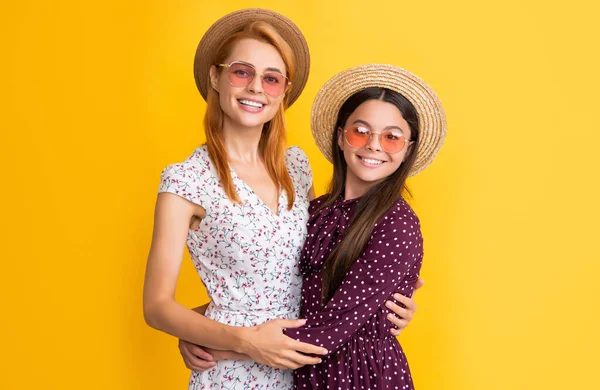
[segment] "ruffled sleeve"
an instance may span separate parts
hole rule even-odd
[[[297,187],[297,192],[305,196],[307,195],[313,183],[312,171],[309,162],[308,158],[304,151],[299,146],[293,146],[287,149],[286,156],[288,169],[293,181]]]
[[[206,195],[203,190],[206,174],[205,170],[198,164],[187,162],[168,165],[162,172],[161,176],[161,180],[158,191],[159,193],[168,192],[179,196],[193,203],[206,208],[205,201]]]

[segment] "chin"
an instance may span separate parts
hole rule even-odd
[[[271,116],[263,115],[251,115],[253,114],[248,115],[245,113],[240,113],[229,117],[232,122],[242,127],[252,128],[264,125],[273,118]]]
[[[240,125],[244,127],[252,128],[260,126],[265,126],[263,125],[272,119],[260,119],[256,118],[249,119],[245,118],[241,118],[239,122]]]

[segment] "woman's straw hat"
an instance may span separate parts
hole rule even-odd
[[[294,54],[296,71],[289,93],[289,106],[299,97],[308,79],[310,64],[310,57],[307,42],[299,29],[291,20],[280,14],[269,10],[256,8],[249,8],[233,12],[216,21],[204,35],[199,44],[196,52],[194,64],[194,75],[197,87],[202,96],[206,100],[208,88],[209,70],[212,65],[213,57],[224,40],[233,34],[242,30],[245,25],[257,21],[263,21],[274,27],[291,48]]]

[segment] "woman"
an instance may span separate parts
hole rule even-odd
[[[388,65],[366,65],[349,69],[335,76],[320,90],[313,107],[312,129],[318,146],[335,168],[329,193],[311,202],[307,237],[300,262],[304,277],[302,311],[307,321],[304,327],[285,330],[285,334],[298,340],[325,347],[328,351],[321,364],[304,366],[296,370],[296,388],[301,389],[414,389],[406,358],[397,340],[388,333],[385,318],[391,316],[385,301],[397,291],[410,296],[421,266],[423,251],[419,220],[401,194],[406,191],[406,178],[419,172],[431,163],[444,141],[446,130],[444,111],[433,90],[423,81],[408,71]]]
[[[297,319],[302,280],[296,264],[306,235],[307,208],[312,185],[311,173],[305,154],[298,148],[285,149],[284,111],[300,94],[308,76],[308,50],[303,36],[290,21],[278,14],[264,10],[243,10],[224,17],[209,29],[199,45],[195,62],[196,83],[207,104],[205,127],[207,142],[182,163],[168,166],[163,173],[156,206],[153,239],[148,259],[144,289],[144,316],[150,326],[195,344],[225,352],[216,358],[243,358],[247,360],[221,360],[209,371],[191,373],[190,388],[292,388],[291,368],[318,363],[320,359],[305,354],[319,355],[325,353],[323,348],[291,339],[282,333],[282,328],[294,328],[304,323]],[[204,316],[175,302],[174,295],[185,242],[212,301]],[[188,229],[199,220],[197,229]]]

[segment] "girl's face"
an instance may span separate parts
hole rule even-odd
[[[393,104],[379,100],[368,100],[360,105],[349,117],[345,125],[345,129],[338,129],[338,144],[342,151],[347,164],[346,185],[358,189],[363,193],[382,181],[396,171],[407,157],[410,149],[411,130],[408,124],[397,107]],[[391,134],[387,132],[389,137],[400,135],[405,140],[403,148],[399,151],[391,153],[383,150],[380,133],[388,130],[392,130]],[[370,130],[371,136],[365,146],[355,147],[348,143],[344,130],[352,127],[359,127],[358,131],[364,133]],[[386,149],[391,149],[386,144]]]
[[[244,71],[234,67],[222,67],[218,73],[215,66],[211,67],[210,74],[212,87],[218,92],[221,107],[225,115],[224,126],[253,128],[262,126],[274,117],[281,104],[285,94],[274,97],[265,92],[262,75],[272,73],[286,74],[286,68],[283,60],[276,48],[269,44],[252,39],[243,39],[236,43],[231,52],[223,63],[230,64],[235,61],[251,65],[255,68],[255,75],[246,86],[232,86],[230,75],[239,79],[248,76]],[[274,82],[274,78],[267,78],[267,82]],[[268,87],[266,92],[272,92],[272,86]]]

